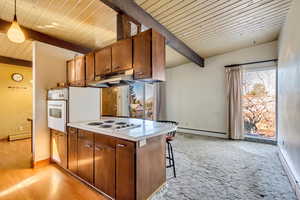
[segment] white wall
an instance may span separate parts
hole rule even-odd
[[[46,44],[39,42],[33,42],[33,109],[33,139],[34,149],[33,158],[34,162],[47,159],[50,157],[50,136],[49,131],[47,125],[47,88],[55,87],[58,82],[66,82],[66,61],[74,57],[75,56],[75,52],[56,47]]]
[[[300,122],[300,58],[300,29],[299,25],[300,13],[300,1],[298,0],[293,2],[286,21],[281,33],[279,44],[279,55],[278,78],[278,123],[279,145],[286,160],[296,180],[298,180],[298,185],[299,199],[300,197]]]
[[[201,68],[192,63],[186,64],[173,68],[168,69],[166,75],[167,78],[165,92],[165,100],[162,100],[166,106],[166,119],[173,120],[180,122],[180,127],[227,133],[227,113],[225,87],[225,65],[242,63],[273,59],[277,59],[277,41],[273,42],[220,55],[205,59],[205,67]],[[228,137],[221,134],[207,133],[208,135],[224,137]]]

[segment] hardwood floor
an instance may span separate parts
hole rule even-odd
[[[32,155],[31,152],[31,139],[27,139],[25,140],[21,140],[9,142],[6,140],[1,140],[0,143],[0,156],[1,160],[0,165],[0,170],[7,169],[19,169],[30,168],[31,166]]]
[[[100,200],[105,200],[105,198],[70,175],[64,172],[54,165],[49,165],[45,167],[36,169],[30,169],[30,162],[31,157],[30,148],[30,141],[21,140],[12,143],[5,141],[0,141],[0,156],[1,160],[0,165],[0,200],[78,200],[83,200],[87,199]]]

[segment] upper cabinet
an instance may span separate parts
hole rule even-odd
[[[141,33],[128,39],[120,40],[113,44],[107,47],[105,47],[95,52],[90,53],[84,56],[77,56],[74,60],[67,61],[68,80],[69,86],[84,86],[90,82],[92,82],[100,76],[112,75],[126,70],[133,69],[134,73],[134,80],[159,81],[165,81],[165,38],[154,30],[151,29]]]
[[[85,56],[86,68],[86,81],[87,83],[91,81],[94,81],[95,77],[95,60],[94,53],[90,53]]]
[[[95,52],[95,75],[98,76],[105,75],[111,73],[112,69],[112,52],[111,47],[106,47],[100,50]]]
[[[130,38],[128,39],[120,40],[112,45],[112,72],[116,72],[125,70],[133,68],[132,67],[132,39]]]
[[[134,50],[133,57],[134,79],[137,80],[142,79],[146,79],[158,81],[165,81],[165,41],[164,37],[155,31],[151,29],[141,33],[133,37]]]
[[[67,76],[68,84],[71,85],[75,83],[76,81],[75,66],[75,60],[70,60],[68,61],[67,62]]]
[[[85,56],[77,56],[72,60],[67,61],[67,65],[68,83],[70,86],[85,86]]]

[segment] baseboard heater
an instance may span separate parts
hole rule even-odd
[[[225,135],[227,134],[224,132],[211,131],[207,130],[195,129],[182,127],[178,127],[178,129],[182,129],[194,131],[207,132],[209,133],[213,133]]]
[[[8,140],[11,141],[19,140],[31,138],[31,133],[25,133],[21,134],[9,135]]]

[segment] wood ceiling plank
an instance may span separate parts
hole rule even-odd
[[[288,7],[289,5],[285,3],[284,4],[280,4],[280,2],[277,2],[273,1],[276,3],[268,5],[263,5],[252,7],[252,6],[248,8],[244,9],[241,10],[237,12],[233,12],[228,15],[222,17],[215,21],[213,22],[215,23],[208,22],[201,24],[200,23],[201,29],[198,30],[204,31],[206,26],[207,28],[208,29],[213,28],[213,27],[221,25],[229,25],[232,23],[236,22],[236,20],[241,20],[250,17],[254,17],[258,18],[263,16],[264,13],[270,11],[270,10],[274,10],[281,7]],[[197,30],[197,27],[194,29]]]
[[[160,10],[161,7],[165,7],[172,3],[172,0],[168,0],[170,1],[167,1],[158,5],[159,4],[156,4],[152,7],[150,7],[152,8],[148,10],[149,13],[153,13],[152,17],[153,16],[154,16],[155,13]]]
[[[212,23],[212,21],[204,21],[194,25],[194,28],[191,30],[187,30],[177,34],[179,35],[183,35],[188,36],[190,32],[191,33],[200,33],[197,31],[202,31],[206,28],[205,27],[209,30],[212,30],[215,24],[222,24],[222,26],[229,25],[232,23],[236,22],[236,20],[242,20],[246,16],[248,17],[253,16],[257,16],[257,18],[259,18],[270,10],[277,10],[278,7],[283,7],[285,8],[290,6],[285,3],[281,3],[281,5],[278,1],[277,3],[270,5],[269,5],[265,7],[261,6],[252,7],[244,10],[240,10],[232,12],[223,16],[219,16],[217,20],[214,21],[219,23]],[[228,21],[229,18],[229,23]]]
[[[210,27],[206,29],[203,26],[203,28],[198,30],[198,31],[191,32],[180,36],[179,37],[183,39],[190,38],[194,36],[196,36],[200,37],[203,35],[208,35],[212,33],[216,33],[216,31],[219,35],[221,32],[225,30],[229,30],[233,27],[234,28],[246,23],[249,24],[266,19],[271,19],[279,15],[281,16],[285,16],[287,14],[288,10],[288,6],[284,6],[284,7],[276,9],[271,9],[270,11],[266,12],[265,11],[260,14],[262,15],[259,15],[256,11],[254,15],[248,15],[244,17],[246,18],[240,18],[240,20],[228,23],[227,24],[225,20],[224,23],[214,27]],[[252,17],[256,16],[255,17],[255,18]]]
[[[175,36],[167,29],[157,21],[149,14],[146,12],[133,1],[131,0],[99,0],[104,3],[113,9],[118,12],[122,12],[135,19],[138,19],[139,22],[144,25],[150,28],[152,28],[162,34],[166,39],[166,43],[174,49],[180,53],[185,56],[193,62],[202,67],[204,67],[204,59],[201,57],[194,51]]]
[[[192,0],[188,1],[184,1],[185,4],[179,6],[179,5],[173,7],[173,8],[166,11],[161,11],[161,7],[157,8],[157,9],[152,11],[151,14],[153,16],[158,19],[161,23],[163,23],[169,19],[172,19],[172,17],[180,15],[182,10],[185,14],[185,12],[183,10],[186,8],[187,8],[198,2],[197,0]],[[159,13],[155,15],[155,12]],[[177,7],[179,8],[176,8]]]
[[[235,0],[234,2],[230,2],[225,0],[213,0],[215,1],[211,1],[204,3],[206,4],[200,4],[199,6],[189,9],[191,10],[186,11],[185,15],[184,15],[177,19],[176,20],[173,18],[172,22],[163,23],[169,28],[180,27],[183,25],[189,24],[194,20],[198,18],[207,13],[210,13],[215,12],[229,5],[241,3],[241,1],[239,1]],[[245,0],[241,0],[243,1]]]
[[[237,0],[236,1],[228,3],[220,4],[216,6],[212,7],[204,12],[196,15],[192,15],[194,16],[193,18],[189,18],[181,22],[177,23],[173,23],[172,26],[170,26],[168,25],[167,27],[176,34],[181,32],[187,30],[193,29],[194,25],[199,23],[214,19],[215,18],[221,16],[226,15],[227,12],[233,9],[237,9],[243,5],[245,1]]]
[[[267,31],[267,27],[271,24],[277,23],[281,23],[284,22],[285,17],[283,16],[277,16],[279,17],[274,17],[273,19],[269,21],[265,21],[257,22],[253,24],[243,24],[239,26],[234,29],[229,30],[225,31],[223,31],[222,35],[227,34],[231,34],[238,33],[243,34],[243,30],[246,34],[247,31],[255,30],[253,29],[259,26],[265,26]],[[210,35],[205,35],[201,37],[198,37],[196,36],[194,37],[201,38],[201,40],[206,40],[207,38],[216,37],[216,34],[212,34]],[[192,37],[188,39],[190,40],[194,38]]]
[[[78,52],[83,53],[87,53],[91,51],[91,49],[77,45],[76,45],[72,43],[61,40],[47,35],[21,26],[26,38],[31,40],[35,40],[50,44],[56,46],[64,48]],[[9,28],[11,24],[12,23],[2,20],[0,20],[0,32],[5,34]]]
[[[175,12],[168,12],[168,14],[164,14],[164,12],[162,12],[157,16],[158,20],[166,26],[170,23],[175,21],[175,22],[189,16],[189,13],[194,12],[201,12],[204,8],[214,4],[215,3],[219,1],[220,0],[207,0],[203,2],[201,2],[197,1],[193,3],[183,7]],[[159,16],[160,15],[162,16]]]

